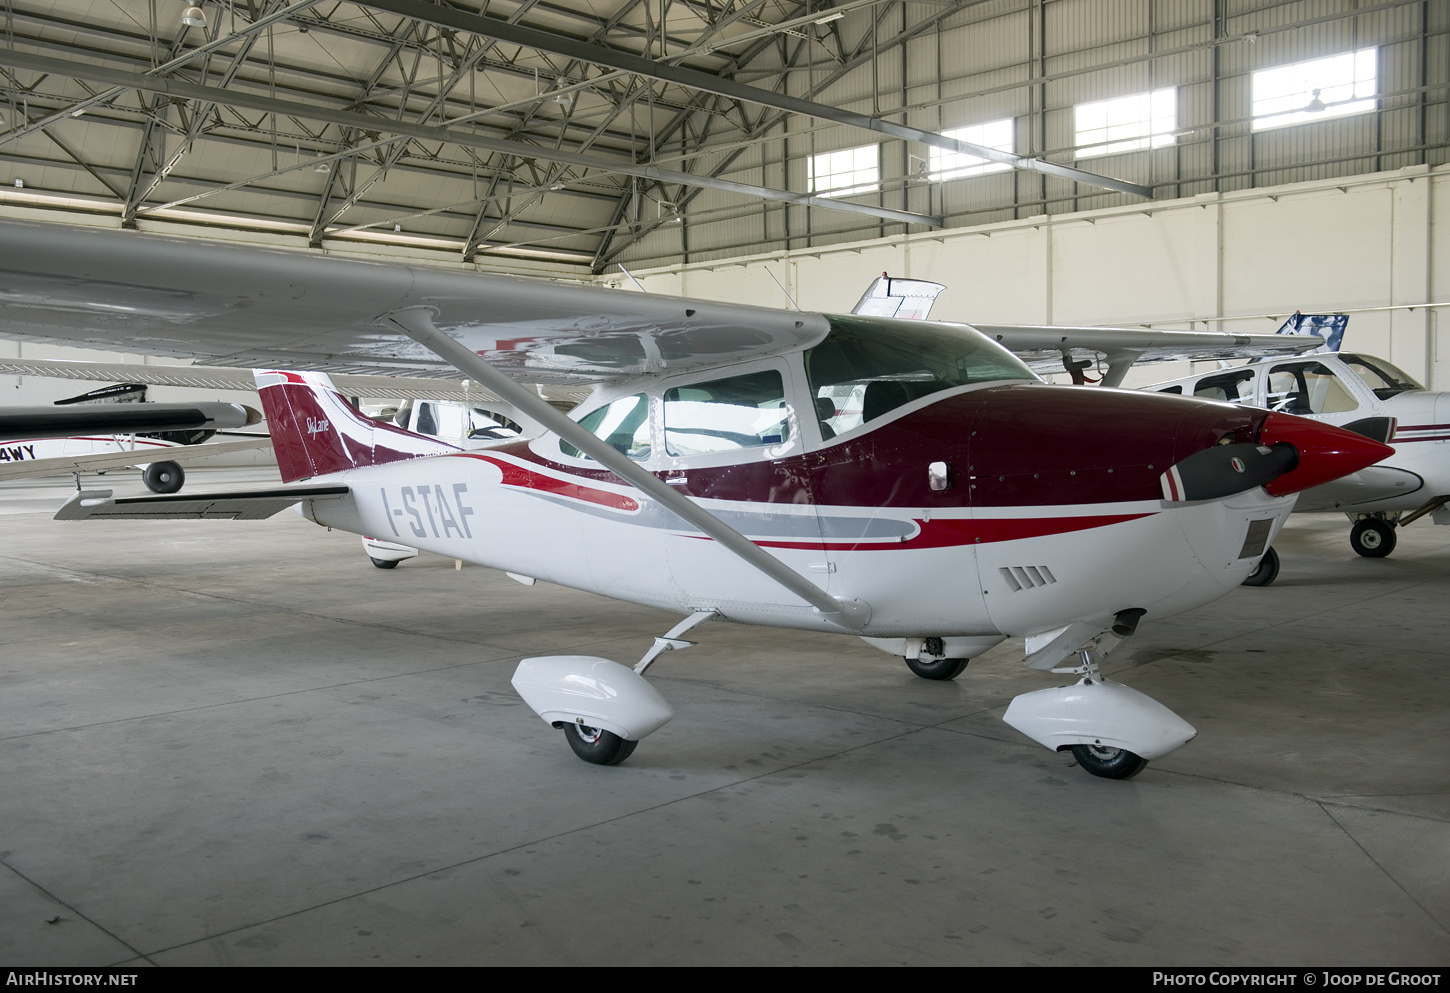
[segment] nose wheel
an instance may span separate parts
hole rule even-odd
[[[580,724],[565,725],[564,733],[571,748],[578,757],[589,763],[600,765],[617,765],[629,757],[637,747],[638,741],[625,739],[609,731]]]

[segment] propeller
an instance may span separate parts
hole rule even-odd
[[[1184,459],[1163,473],[1160,478],[1165,498],[1171,501],[1189,501],[1219,498],[1269,484],[1298,465],[1300,456],[1292,445],[1282,442],[1271,446],[1252,443],[1221,444],[1198,452]]]
[[[1219,498],[1263,486],[1271,496],[1282,496],[1295,493],[1362,469],[1392,455],[1395,449],[1366,435],[1295,415],[1273,412],[1262,422],[1257,443],[1220,444],[1192,454],[1163,473],[1160,479],[1165,499],[1176,502]]]

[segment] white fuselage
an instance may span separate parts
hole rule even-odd
[[[1294,503],[1256,490],[1221,500],[938,510],[924,507],[884,509],[711,500],[698,501],[834,595],[866,601],[873,619],[860,634],[873,637],[1027,635],[1059,627],[1068,620],[1109,618],[1118,610],[1138,606],[1159,617],[1211,602],[1243,581],[1259,556],[1240,556],[1251,522],[1271,520],[1270,544]],[[592,479],[496,450],[437,456],[346,472],[316,480],[346,482],[353,492],[344,500],[313,502],[305,512],[319,523],[523,575],[683,614],[711,608],[732,619],[765,625],[840,631],[818,612],[628,486]],[[833,543],[820,535],[853,518],[860,540]]]
[[[1416,388],[1400,391],[1373,387],[1362,374],[1368,363],[1382,362],[1375,358],[1321,353],[1289,359],[1271,359],[1146,387],[1145,391],[1174,392],[1294,413],[1340,427],[1373,418],[1392,418],[1394,423],[1387,439],[1395,454],[1376,465],[1321,488],[1304,491],[1295,510],[1302,512],[1341,512],[1353,514],[1397,513],[1412,511],[1450,492],[1450,394]]]

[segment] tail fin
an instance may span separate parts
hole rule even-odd
[[[1348,315],[1306,315],[1296,311],[1278,330],[1276,334],[1306,334],[1318,336],[1326,341],[1325,349],[1331,352],[1338,352],[1341,346],[1342,338],[1347,328]]]
[[[426,455],[437,455],[458,450],[454,446],[389,424],[374,421],[353,407],[334,387],[329,377],[323,373],[264,370],[253,370],[282,478],[286,483],[360,467],[379,465]]]
[[[935,300],[947,288],[942,284],[923,280],[889,277],[884,271],[882,276],[872,282],[851,313],[868,316],[893,317],[901,319],[927,320]]]

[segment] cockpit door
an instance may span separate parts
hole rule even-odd
[[[1308,416],[1336,425],[1351,422],[1371,412],[1366,409],[1343,373],[1320,361],[1300,360],[1280,363],[1270,366],[1264,383],[1265,405],[1270,410]]]

